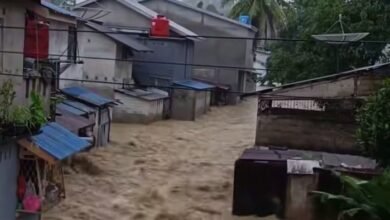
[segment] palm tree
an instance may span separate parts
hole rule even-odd
[[[330,207],[336,208],[339,213],[338,220],[350,219],[355,220],[367,219],[374,220],[386,220],[390,219],[390,172],[387,170],[381,175],[369,181],[360,180],[352,177],[336,174],[340,179],[343,186],[343,192],[340,194],[332,194],[325,192],[316,191],[310,193],[313,195],[319,197],[321,202],[332,206]]]
[[[269,38],[277,36],[278,30],[286,24],[286,17],[282,7],[289,5],[285,1],[281,0],[222,0],[222,5],[233,4],[232,8],[229,15],[232,18],[238,18],[241,14],[249,15],[252,20],[252,24],[258,28],[260,37],[265,37]]]

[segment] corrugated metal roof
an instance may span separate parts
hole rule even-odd
[[[148,91],[140,89],[131,89],[133,90],[127,89],[115,89],[115,91],[129,96],[134,97],[148,101],[152,101],[164,99],[169,97],[166,95],[159,93],[151,91]]]
[[[152,10],[133,0],[116,0],[121,3],[127,7],[133,10],[150,19],[155,18],[158,14],[158,13]],[[199,36],[198,35],[190,30],[178,24],[171,20],[170,21],[170,26],[172,30],[183,36],[190,36],[195,38]]]
[[[68,16],[76,18],[80,17],[74,13],[63,8],[57,5],[47,1],[48,0],[41,0],[41,5],[57,13]]]
[[[97,31],[102,33],[115,41],[116,41],[125,45],[138,52],[152,52],[153,50],[147,47],[139,42],[135,39],[132,38],[128,35],[116,33],[109,33],[113,31],[108,28],[93,22],[86,22],[85,25]]]
[[[277,161],[298,160],[312,160],[319,161],[322,167],[346,168],[363,169],[375,169],[377,165],[375,161],[371,159],[360,156],[340,154],[322,152],[316,151],[294,150],[275,150],[259,148],[251,148],[245,150],[240,159],[249,160]]]
[[[207,80],[203,79],[195,78],[197,77],[192,77],[192,79],[200,82],[206,83],[212,85],[214,85],[216,88],[224,90],[230,90],[230,86],[221,84],[219,83],[211,82]]]
[[[97,106],[102,106],[115,103],[115,101],[111,99],[106,98],[94,93],[87,89],[82,87],[68,87],[68,88],[61,89],[63,93],[69,96],[80,100],[92,105]]]
[[[57,110],[70,112],[76,115],[83,115],[87,113],[71,106],[61,103],[59,103],[59,105],[58,103],[56,107],[57,109]]]
[[[211,89],[215,88],[215,86],[205,83],[193,80],[186,80],[182,81],[177,81],[173,83],[176,85],[178,85],[183,87],[190,88],[197,90],[204,90]]]
[[[88,142],[80,138],[74,134],[57,123],[52,122],[48,124],[41,129],[42,133],[31,137],[33,143],[53,157],[58,160],[62,160],[67,158],[72,155],[85,149],[91,145]]]
[[[174,0],[164,0],[166,1],[179,6],[186,8],[190,10],[195,11],[200,13],[220,20],[226,22],[236,25],[243,28],[248,29],[254,32],[257,32],[258,30],[257,28],[251,25],[240,23],[240,22],[221,15],[211,12],[208,11],[200,8],[194,7],[186,3],[180,1]],[[140,0],[139,2],[143,3],[144,2],[151,1],[149,0]]]
[[[63,103],[64,104],[68,105],[79,110],[89,114],[92,113],[96,112],[96,110],[95,109],[88,106],[80,102],[75,101],[71,100],[64,100]]]
[[[81,116],[79,116],[65,110],[57,109],[56,113],[58,113],[61,115],[57,115],[55,119],[56,122],[65,128],[78,135],[78,134],[81,128],[82,129],[93,126],[96,123],[93,121],[88,119]]]
[[[130,9],[149,19],[151,19],[157,16],[159,14],[158,13],[146,7],[134,0],[115,0]],[[194,40],[199,40],[199,36],[195,33],[171,20],[170,21],[170,26],[173,31],[182,36],[192,36],[187,38]],[[98,2],[98,0],[88,0],[86,1],[81,3],[77,5],[76,5],[75,9],[84,7],[90,4]]]
[[[385,63],[381,64],[377,64],[354,69],[334,74],[318,77],[300,81],[295,82],[282,85],[283,86],[276,87],[268,93],[280,92],[280,90],[292,87],[319,82],[321,81],[332,80],[351,75],[355,74],[362,73],[369,71],[374,71],[378,69],[384,68],[388,68],[390,67],[390,63]]]

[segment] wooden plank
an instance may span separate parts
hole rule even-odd
[[[17,144],[29,151],[38,157],[44,160],[50,164],[53,165],[57,164],[57,162],[54,158],[38,147],[29,141],[25,139],[22,139],[17,141]]]

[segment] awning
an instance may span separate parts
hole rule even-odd
[[[61,114],[56,116],[55,121],[60,125],[72,132],[78,135],[80,130],[83,129],[90,127],[95,125],[95,122],[84,117],[76,115],[72,113],[65,110],[59,109],[57,109],[56,113]]]
[[[22,147],[44,160],[52,164],[65,159],[85,149],[90,146],[90,143],[80,138],[68,130],[61,126],[57,123],[52,122],[41,128],[41,133],[37,135],[33,136],[29,138],[24,138],[16,142]]]
[[[135,39],[131,38],[129,35],[117,33],[113,33],[113,31],[108,28],[98,24],[91,22],[89,22],[85,24],[85,25],[107,36],[115,41],[116,41],[125,45],[138,52],[152,52],[153,50],[147,47]]]
[[[215,87],[215,86],[205,83],[193,80],[186,80],[182,81],[178,81],[174,82],[174,84],[179,86],[196,90],[207,90],[214,89]]]
[[[111,104],[115,104],[115,101],[111,99],[106,98],[95,93],[85,88],[81,87],[69,87],[61,90],[66,95],[84,102],[91,105],[95,106],[100,107]]]
[[[230,86],[221,84],[220,83],[210,82],[202,79],[194,78],[193,78],[194,80],[208,84],[215,86],[217,89],[226,90],[226,91],[230,90]]]

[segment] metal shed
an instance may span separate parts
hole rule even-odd
[[[85,88],[81,87],[70,87],[62,89],[62,91],[68,98],[82,103],[93,109],[96,113],[95,121],[94,136],[96,137],[96,141],[95,146],[98,147],[107,145],[110,140],[110,136],[112,111],[112,107],[115,103],[115,101],[111,99],[106,98],[95,93]]]
[[[235,164],[233,204],[233,214],[241,216],[252,215],[265,216],[273,214],[277,214],[279,218],[311,220],[312,201],[308,194],[316,188],[315,178],[313,168],[310,164],[316,164],[323,168],[331,169],[362,170],[374,170],[377,164],[371,159],[359,156],[338,154],[315,151],[293,150],[278,148],[255,147],[245,150]],[[289,166],[299,164],[299,169],[305,172],[298,172]]]
[[[187,80],[183,81],[178,81],[174,82],[174,88],[172,89],[171,102],[171,118],[179,120],[195,120],[200,116],[208,112],[210,108],[211,98],[211,90],[215,88],[214,86],[201,82],[192,80]]]
[[[93,128],[95,125],[95,120],[89,120],[88,118],[74,114],[65,110],[61,108],[57,107],[55,121],[62,126],[82,138],[90,140],[90,141],[94,143],[95,137],[93,137]]]

